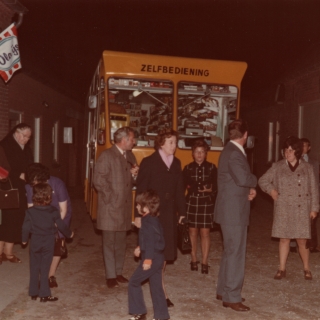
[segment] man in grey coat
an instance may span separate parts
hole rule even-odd
[[[257,178],[250,171],[250,169],[243,146],[245,145],[247,138],[247,124],[240,119],[238,119],[229,124],[228,129],[230,140],[224,148],[220,156],[218,166],[218,193],[215,206],[214,217],[215,222],[220,224],[223,236],[223,240],[224,250],[222,256],[218,278],[217,289],[217,299],[223,301],[223,306],[231,308],[236,311],[247,311],[251,309],[241,303],[245,300],[241,298],[241,293],[244,277],[247,231],[247,228],[249,224],[250,202],[256,195],[256,190]]]
[[[126,232],[131,229],[132,219],[132,190],[133,184],[138,172],[138,168],[135,157],[131,151],[135,143],[134,132],[130,127],[123,127],[114,132],[114,145],[101,153],[96,163],[94,173],[94,185],[98,192],[97,228],[102,231],[103,251],[107,283],[108,288],[113,288],[118,287],[119,282],[124,283],[129,282],[122,274],[125,257],[126,245]]]

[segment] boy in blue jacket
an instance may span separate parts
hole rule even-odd
[[[55,234],[57,231],[57,227],[66,237],[71,238],[73,237],[73,233],[62,220],[59,211],[54,207],[50,205],[52,198],[52,189],[48,183],[39,183],[33,187],[33,206],[26,210],[26,214],[22,228],[22,244],[26,245],[31,232],[30,253],[30,275],[29,294],[32,300],[36,300],[39,295],[40,299],[40,302],[57,301],[58,298],[51,296],[51,291],[49,285],[48,278],[50,266],[53,258],[55,241]],[[39,278],[40,280],[40,287],[39,284]]]
[[[162,272],[164,261],[164,257],[163,252],[165,245],[162,227],[158,219],[159,213],[160,198],[154,190],[149,190],[140,194],[136,197],[137,209],[140,215],[142,215],[141,226],[139,233],[139,246],[135,249],[134,254],[137,258],[141,255],[141,260],[138,267],[130,279],[128,288],[129,308],[129,313],[133,315],[129,320],[142,320],[146,319],[147,310],[144,302],[141,284],[145,280],[149,279],[151,293],[154,311],[154,320],[167,320],[170,318],[166,300],[162,284]]]

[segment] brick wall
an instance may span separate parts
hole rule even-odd
[[[8,88],[0,78],[0,140],[5,136],[8,131],[8,113],[9,109],[8,107],[9,99],[8,97],[9,93]]]
[[[82,107],[79,103],[56,91],[40,81],[25,73],[22,65],[22,69],[16,72],[7,84],[0,78],[0,140],[9,132],[9,115],[10,111],[21,113],[23,122],[28,123],[33,129],[36,116],[41,118],[40,132],[40,162],[49,167],[52,175],[58,176],[66,182],[68,186],[74,186],[84,182],[81,181],[82,172],[81,172],[83,148],[83,132],[81,131],[84,127],[82,117]],[[12,19],[15,13],[0,1],[0,32],[7,28],[12,22]],[[59,143],[58,141],[59,159],[57,166],[53,161],[52,127],[57,120],[59,123]],[[73,127],[74,135],[74,144],[63,144],[63,127]],[[32,139],[30,143],[33,148]],[[44,101],[48,106],[44,106]]]
[[[23,121],[27,123],[33,128],[36,117],[40,117],[41,121],[40,130],[41,128],[40,141],[40,162],[44,164],[50,168],[52,174],[61,178],[70,186],[74,186],[80,183],[79,179],[81,172],[81,161],[79,161],[82,152],[81,148],[82,136],[81,128],[83,128],[82,122],[81,105],[69,98],[27,75],[22,72],[18,72],[13,77],[7,86],[9,90],[9,106],[11,110],[23,113]],[[53,162],[54,154],[52,138],[52,132],[54,124],[58,121],[59,125],[59,135],[58,152],[59,158],[59,167]],[[63,127],[73,127],[75,139],[73,144],[63,144]]]
[[[12,18],[14,14],[15,13],[0,1],[0,32],[1,32],[7,28],[12,22]]]
[[[81,131],[84,127],[81,112],[82,106],[76,102],[36,80],[35,80],[19,71],[13,77],[7,85],[0,83],[0,140],[8,133],[9,127],[9,110],[14,111],[21,112],[23,121],[27,123],[34,129],[34,122],[36,117],[40,117],[41,121],[40,130],[40,161],[50,168],[52,175],[58,176],[66,182],[68,186],[74,186],[82,183],[81,179],[82,151],[84,133]],[[59,167],[54,166],[53,157],[52,128],[57,120],[59,123],[59,145],[58,149],[59,155]],[[63,127],[73,127],[74,139],[73,144],[63,144]],[[44,102],[48,103],[48,107],[44,106]],[[34,141],[30,141],[32,148]]]
[[[8,130],[8,112],[9,108],[8,103],[8,89],[4,81],[0,77],[0,139],[5,136]],[[12,17],[15,13],[12,11],[0,1],[0,32],[1,32],[7,28],[11,23]]]

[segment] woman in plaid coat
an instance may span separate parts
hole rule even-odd
[[[208,274],[208,257],[210,245],[210,230],[213,226],[214,201],[217,190],[217,169],[215,165],[206,161],[206,157],[208,149],[208,145],[202,140],[196,140],[192,147],[192,152],[194,161],[186,166],[183,171],[185,185],[187,189],[186,204],[187,218],[189,222],[189,232],[192,245],[191,258],[191,271],[198,271],[197,250],[197,245],[198,231],[200,228],[202,255],[201,272],[204,274]]]

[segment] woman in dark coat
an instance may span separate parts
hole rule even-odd
[[[2,257],[2,261],[9,261],[15,263],[21,262],[22,261],[13,254],[13,247],[14,243],[21,242],[22,232],[22,225],[24,220],[25,212],[27,208],[27,202],[25,188],[25,174],[27,165],[33,162],[33,157],[32,152],[28,144],[27,144],[31,137],[31,127],[25,123],[21,123],[16,126],[13,129],[0,143],[4,151],[10,167],[10,173],[9,177],[13,188],[17,188],[19,191],[19,209],[6,209],[2,210],[2,223],[0,226],[0,252]],[[2,189],[10,189],[10,185],[8,181]]]
[[[166,261],[172,261],[176,259],[177,255],[177,223],[181,221],[185,216],[185,209],[184,186],[180,160],[174,156],[177,144],[177,132],[171,129],[166,129],[158,133],[155,142],[155,147],[156,151],[150,156],[143,159],[140,166],[137,181],[137,194],[151,189],[157,192],[160,198],[160,213],[159,220],[163,227],[165,242],[164,259],[165,257],[164,270],[166,265]],[[135,218],[135,224],[139,227],[141,218]],[[168,306],[174,306],[168,298],[167,298]],[[180,218],[178,220],[178,214]]]
[[[208,274],[208,258],[210,246],[210,230],[213,226],[214,202],[217,190],[217,169],[215,165],[207,161],[206,160],[207,152],[209,147],[205,141],[201,140],[196,140],[192,146],[192,152],[194,160],[184,168],[183,173],[185,185],[187,190],[186,203],[187,219],[189,223],[189,232],[192,246],[191,257],[191,271],[198,271],[197,250],[198,229],[200,229],[202,256],[201,269],[201,273]]]

